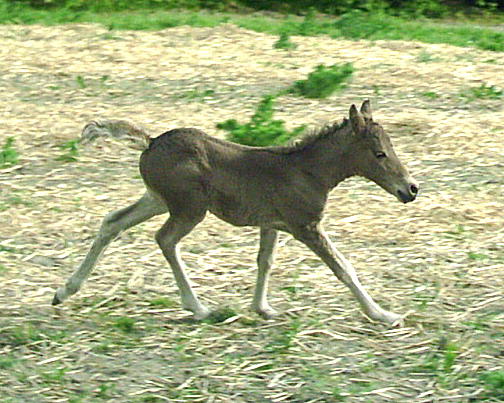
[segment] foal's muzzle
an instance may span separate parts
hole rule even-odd
[[[406,203],[411,202],[415,200],[419,190],[418,185],[414,184],[410,184],[406,190],[398,190],[397,193],[399,199],[404,203]]]

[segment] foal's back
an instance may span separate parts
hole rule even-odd
[[[289,154],[282,149],[273,147],[265,148],[243,146],[214,138],[197,129],[175,129],[155,138],[148,149],[142,154],[140,161],[140,171],[148,188],[163,198],[172,214],[189,214],[195,212],[210,211],[222,219],[234,225],[243,226],[283,226],[286,220],[293,219],[292,211],[301,210],[293,216],[306,222],[314,219],[313,214],[306,209],[306,204],[318,205],[310,197],[302,172],[293,165]]]

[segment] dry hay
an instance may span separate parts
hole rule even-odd
[[[60,27],[0,26],[0,99],[2,123],[0,145],[11,135],[21,156],[19,165],[0,171],[0,310],[0,395],[3,401],[41,402],[92,401],[318,402],[347,401],[461,402],[486,398],[481,375],[503,367],[503,252],[502,186],[504,113],[501,100],[467,99],[460,94],[482,83],[504,88],[502,54],[447,46],[395,41],[356,42],[317,37],[294,37],[298,49],[287,52],[272,47],[277,38],[225,25],[213,29],[180,27],[158,32],[109,32],[97,25],[71,25]],[[408,315],[405,327],[390,329],[365,319],[350,294],[307,249],[283,234],[270,292],[272,305],[286,312],[278,320],[264,321],[248,311],[253,285],[257,230],[233,228],[209,216],[183,243],[184,256],[202,299],[213,306],[229,306],[237,313],[222,324],[197,324],[186,321],[188,314],[180,310],[173,278],[151,237],[164,219],[159,217],[129,231],[112,244],[82,291],[56,310],[49,305],[53,292],[81,261],[104,214],[132,202],[142,194],[142,184],[136,170],[137,152],[102,142],[80,150],[79,162],[67,163],[55,159],[65,152],[57,146],[76,137],[87,120],[106,117],[131,119],[157,133],[173,127],[194,126],[217,135],[215,123],[231,117],[246,120],[260,97],[302,78],[317,64],[352,62],[357,70],[347,91],[324,101],[282,96],[277,116],[293,127],[306,123],[314,125],[345,117],[350,104],[371,96],[377,118],[390,131],[399,153],[422,184],[419,201],[403,206],[372,184],[354,178],[344,183],[331,196],[325,223],[330,236],[355,265],[363,282],[383,305]],[[165,296],[164,306],[153,306],[151,301]],[[438,98],[421,95],[432,91]]]

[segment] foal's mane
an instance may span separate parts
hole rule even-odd
[[[305,150],[310,148],[321,140],[329,138],[334,139],[336,144],[343,138],[343,129],[348,126],[349,120],[345,118],[343,121],[331,123],[318,128],[311,129],[306,133],[300,137],[295,139],[289,144],[285,146],[273,147],[276,151],[284,153],[291,153]]]

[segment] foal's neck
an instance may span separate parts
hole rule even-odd
[[[316,135],[302,147],[301,146],[293,156],[298,167],[315,179],[324,187],[329,191],[347,178],[355,174],[351,165],[352,158],[351,153],[352,143],[352,130],[350,124],[346,124],[332,132]]]

